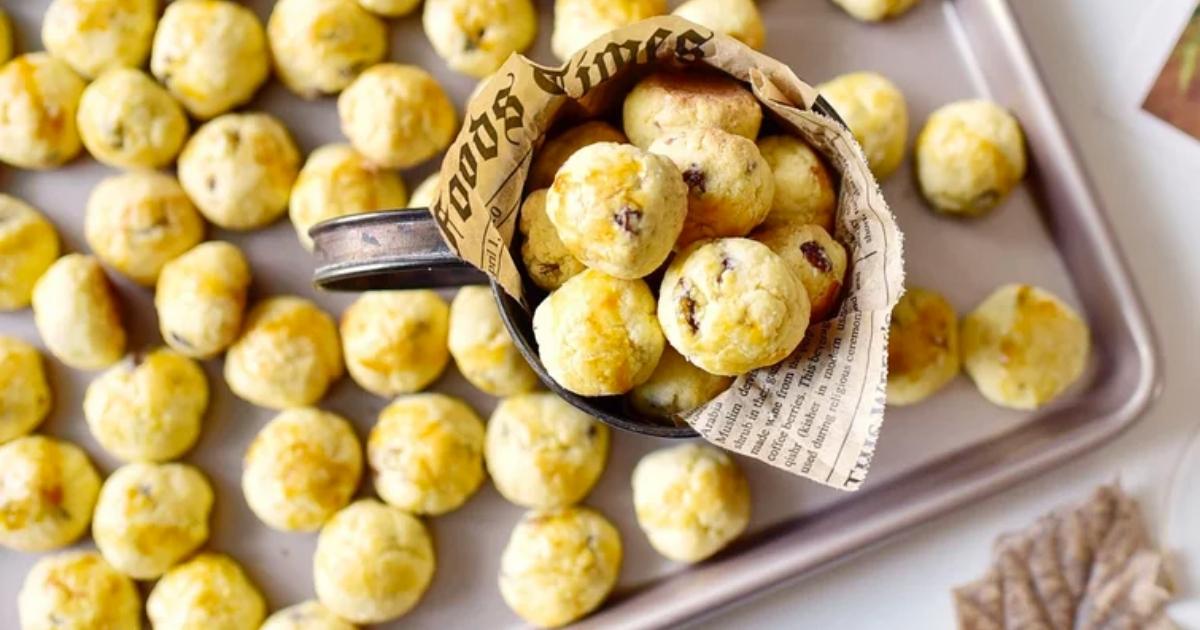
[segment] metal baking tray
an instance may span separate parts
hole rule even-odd
[[[587,501],[615,521],[626,547],[619,588],[604,608],[579,624],[584,627],[654,628],[675,625],[734,604],[759,591],[823,567],[917,525],[1092,450],[1133,424],[1159,390],[1159,357],[1149,323],[1118,248],[1005,0],[928,0],[897,21],[876,25],[858,24],[826,1],[760,0],[768,31],[766,52],[790,65],[801,78],[816,83],[848,70],[871,69],[891,77],[909,97],[911,139],[929,112],[949,100],[985,94],[1015,111],[1030,141],[1031,173],[1024,185],[991,216],[969,222],[934,217],[920,202],[908,163],[883,185],[905,235],[909,282],[942,290],[962,313],[971,308],[998,285],[1015,281],[1035,283],[1062,295],[1085,314],[1093,330],[1094,358],[1084,380],[1060,402],[1033,415],[989,406],[964,376],[920,406],[889,410],[873,467],[864,489],[852,495],[823,488],[743,458],[754,498],[751,528],[734,546],[706,563],[688,568],[657,557],[637,528],[629,494],[629,474],[639,456],[670,441],[615,433],[607,472]],[[217,494],[210,548],[230,553],[243,563],[275,609],[312,597],[311,560],[315,535],[275,533],[259,523],[248,510],[240,490],[240,461],[247,444],[272,413],[235,399],[222,381],[219,359],[205,364],[214,395],[199,444],[186,458],[209,474]],[[519,625],[500,599],[495,583],[500,551],[520,513],[488,485],[460,511],[430,520],[439,558],[433,585],[419,606],[394,626],[439,628]],[[310,285],[311,261],[285,220],[263,231],[241,234],[211,230],[210,237],[230,240],[245,249],[255,272],[254,297],[290,292],[312,298],[333,313],[340,313],[353,296],[318,293]],[[66,168],[46,173],[0,171],[0,190],[23,197],[47,212],[61,230],[66,250],[83,251],[82,212],[89,190],[110,170],[82,157]],[[280,115],[305,151],[341,138],[332,99],[303,102],[272,81],[251,106]],[[80,442],[106,474],[119,465],[90,438],[79,408],[90,375],[48,360],[56,406],[41,431]],[[429,46],[415,15],[391,22],[391,59],[430,68],[461,104],[475,82],[448,71]],[[150,292],[118,279],[133,349],[159,344]],[[344,378],[321,405],[350,417],[364,439],[385,401],[368,395]],[[16,627],[15,595],[35,556],[0,550],[0,627]],[[5,3],[15,19],[19,50],[37,50],[41,16],[49,0]],[[452,368],[433,388],[466,398],[486,417],[496,401],[472,390]],[[0,333],[39,342],[29,311],[0,314]],[[539,0],[543,27],[531,58],[548,63],[551,1]],[[432,162],[404,175],[411,187],[437,166]],[[265,21],[272,1],[249,0]]]

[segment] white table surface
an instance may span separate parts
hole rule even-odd
[[[1200,246],[1200,143],[1137,109],[1144,84],[1161,62],[1196,0],[1010,0],[1059,110],[1078,147],[1149,308],[1164,350],[1165,393],[1137,426],[1108,445],[1064,467],[917,529],[912,533],[861,554],[836,567],[737,606],[698,625],[710,628],[949,628],[954,626],[950,588],[979,576],[988,564],[991,542],[1000,532],[1021,528],[1055,506],[1083,500],[1096,485],[1117,479],[1140,501],[1156,539],[1169,547],[1167,482],[1190,436],[1200,426],[1195,387],[1200,368]],[[1171,610],[1182,627],[1200,627],[1200,584],[1179,584],[1183,604]],[[1190,488],[1191,499],[1200,498],[1200,488]],[[1194,568],[1199,558],[1183,558]]]

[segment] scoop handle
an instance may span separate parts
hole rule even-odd
[[[460,259],[445,243],[435,220],[427,208],[410,208],[401,210],[388,210],[344,216],[319,223],[308,231],[313,240],[316,268],[313,276],[314,284],[323,289],[342,291],[451,287],[489,283],[489,278],[481,271]]]

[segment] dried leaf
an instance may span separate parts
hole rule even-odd
[[[1098,488],[1087,503],[1072,509],[1062,509],[1043,517],[1025,530],[1000,536],[993,549],[993,564],[984,577],[953,590],[959,628],[966,630],[1165,630],[1177,627],[1166,617],[1165,609],[1171,594],[1165,583],[1162,556],[1150,543],[1136,502],[1115,485]]]

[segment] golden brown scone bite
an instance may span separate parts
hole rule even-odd
[[[310,99],[340,92],[364,70],[380,61],[387,52],[387,28],[385,23],[352,0],[279,0],[273,7],[267,26],[267,34],[276,73],[288,89],[303,98]]]
[[[855,72],[839,76],[817,86],[818,92],[825,97],[845,122],[862,148],[872,171],[877,179],[883,180],[893,173],[903,161],[907,145],[908,123],[907,105],[903,94],[893,82],[878,73],[868,72]]]
[[[32,302],[35,323],[42,339],[51,354],[70,367],[89,370],[104,368],[118,361],[125,353],[126,335],[122,322],[118,302],[106,275],[96,258],[79,254],[68,254],[58,259],[38,280],[33,289]]]
[[[658,72],[643,79],[628,93],[623,104],[623,121],[625,134],[635,146],[647,148],[659,137],[677,128],[715,127],[751,140],[756,139],[762,123],[762,109],[754,95],[744,86],[730,77],[705,73]]]
[[[915,156],[918,182],[923,196],[936,211],[953,216],[976,216],[986,213],[1001,202],[1016,186],[1025,175],[1026,159],[1023,134],[1018,122],[1010,113],[994,103],[984,100],[965,100],[945,105],[932,113],[917,138]]]
[[[450,308],[436,292],[427,289],[365,292],[342,313],[340,331],[348,371],[355,382],[368,391],[379,396],[388,397],[420,391],[439,377],[449,361],[448,335]]]
[[[751,237],[766,245],[782,258],[800,281],[808,296],[811,309],[810,321],[815,322],[823,321],[835,315],[847,271],[848,257],[845,248],[839,243],[820,225],[783,224],[767,227],[755,232]]]
[[[162,87],[140,69],[116,68],[104,72],[85,89],[80,100],[77,121],[82,141],[88,152],[99,161],[114,167],[130,169],[152,169],[167,166],[175,159],[188,135],[189,125],[182,106]]]
[[[546,212],[546,203],[548,188],[532,191],[527,197],[521,207],[518,228],[522,236],[520,251],[527,275],[536,285],[546,291],[552,291],[558,288],[570,278],[583,271],[586,267],[567,249]]]
[[[887,402],[893,405],[904,405],[916,403],[932,395],[950,383],[960,371],[959,321],[955,310],[944,297],[932,290],[909,286],[892,311],[889,338]]]
[[[22,55],[0,66],[0,146],[0,161],[19,168],[32,169],[51,169],[66,163],[78,154],[82,146],[77,127],[76,113],[85,84],[64,62],[43,52]]]
[[[42,552],[67,546],[79,539],[87,529],[100,488],[100,477],[85,452],[72,443],[38,435],[30,435],[19,438],[0,446],[0,470],[4,471],[0,481],[0,528],[0,546],[23,552]]]
[[[537,33],[537,10],[531,0],[425,0],[422,20],[426,36],[438,54],[452,70],[477,78],[483,78],[496,71],[511,54],[525,51],[533,42]]]
[[[802,140],[790,135],[774,135],[761,138],[757,144],[762,155],[770,167],[775,181],[775,193],[771,209],[765,220],[765,224],[815,224],[832,233],[836,209],[836,191],[830,174],[822,160],[810,146]]]
[[[25,202],[15,197],[0,193],[0,311],[10,311],[25,308],[31,303],[33,288],[38,280],[58,257],[60,249],[58,235],[52,223],[40,212]]]
[[[18,614],[22,630],[61,630],[65,628],[97,628],[107,630],[139,630],[141,622],[141,601],[134,582],[111,566],[97,552],[75,550],[44,557],[33,566],[25,578],[17,597]]]
[[[77,73],[86,78],[95,78],[106,70],[114,68],[136,68],[142,66],[149,52],[157,21],[158,5],[157,0],[54,0],[47,8],[42,21],[41,41],[48,52],[70,65]]]
[[[526,188],[530,190],[546,188],[552,185],[555,175],[571,155],[586,146],[600,142],[627,143],[628,139],[622,132],[605,121],[591,120],[572,127],[546,140],[535,156],[529,171]]]
[[[618,28],[658,15],[666,14],[668,9],[666,0],[554,0],[554,26],[551,38],[551,48],[556,57],[563,61],[598,37]]]
[[[765,28],[760,14],[754,0],[688,0],[674,9],[673,14],[687,19],[718,32],[728,35],[755,49],[762,49],[765,43]]]
[[[374,165],[389,168],[408,168],[424,162],[449,146],[458,128],[456,108],[440,84],[432,75],[417,66],[392,63],[380,63],[363,72],[339,96],[337,105],[342,130],[353,146]]]
[[[147,615],[154,630],[205,630],[217,628],[224,630],[257,630],[265,615],[266,609],[262,595],[237,562],[226,555],[214,553],[203,553],[170,571],[159,580],[151,591],[146,604]]]

